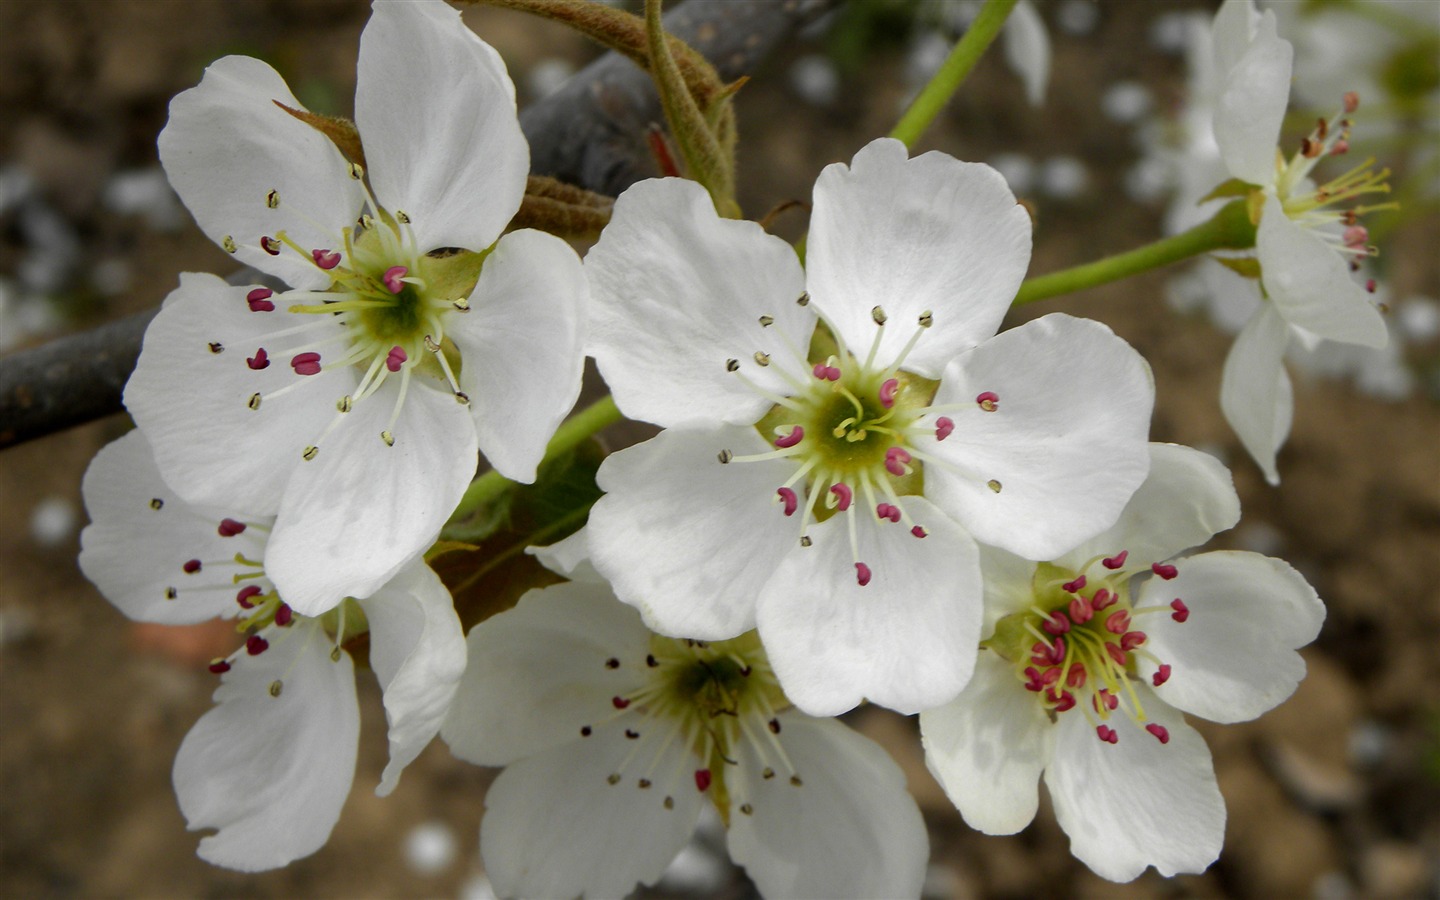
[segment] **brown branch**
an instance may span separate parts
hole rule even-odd
[[[555,94],[521,112],[521,125],[530,143],[533,172],[613,197],[638,180],[657,174],[645,137],[647,128],[662,117],[660,106],[648,75],[625,58],[609,52],[581,72]],[[145,326],[155,313],[148,311],[0,359],[0,449],[121,411],[121,392],[138,355]],[[726,82],[744,76],[797,29],[835,7],[841,0],[686,0],[664,16],[665,28],[706,56]]]

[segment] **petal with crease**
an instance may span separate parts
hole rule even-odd
[[[1282,359],[1289,340],[1289,327],[1270,303],[1263,303],[1233,344],[1223,366],[1220,401],[1224,416],[1272,486],[1280,482],[1275,456],[1289,434],[1293,413],[1293,397],[1291,383],[1282,366]]]

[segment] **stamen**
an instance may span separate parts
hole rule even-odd
[[[400,294],[404,287],[403,278],[407,275],[409,270],[406,266],[400,266],[398,265],[388,268],[382,277],[385,287],[393,294]]]
[[[853,492],[851,488],[842,482],[836,482],[830,486],[830,491],[837,499],[836,509],[841,512],[845,512],[850,508],[853,497]]]
[[[247,358],[247,365],[252,370],[262,370],[268,367],[270,363],[266,350],[262,347],[257,350],[255,356]]]
[[[1152,682],[1153,686],[1157,687],[1162,685],[1169,680],[1171,674],[1172,668],[1170,664],[1161,664],[1156,672],[1152,675]]]
[[[249,309],[253,312],[269,312],[275,310],[275,305],[269,298],[273,296],[273,290],[263,287],[253,289],[247,293],[246,298]]]
[[[955,425],[954,421],[948,417],[941,416],[936,421],[936,438],[937,442],[946,439],[954,431]]]
[[[322,368],[320,364],[320,354],[315,352],[307,352],[298,354],[292,358],[290,363],[296,374],[304,376],[311,376],[319,373]]]
[[[258,633],[247,638],[246,645],[246,651],[248,655],[255,656],[261,654],[269,647],[269,642]]]
[[[230,518],[224,518],[220,523],[217,530],[220,537],[232,537],[243,533],[246,529],[246,524],[237,520]]]
[[[403,348],[397,345],[391,348],[386,358],[385,363],[387,369],[391,372],[398,372],[408,359],[408,356]]]
[[[1165,727],[1156,723],[1152,723],[1145,726],[1145,730],[1154,736],[1162,745],[1169,743],[1169,732]]]
[[[879,399],[882,406],[886,409],[891,409],[894,405],[895,397],[899,387],[899,381],[895,378],[890,378],[884,382],[879,390]]]
[[[1101,724],[1096,729],[1098,737],[1103,741],[1112,745],[1118,743],[1118,736],[1114,730],[1107,725]]]
[[[872,576],[872,571],[864,562],[855,562],[855,566],[858,584],[863,587],[870,583]]]
[[[789,434],[778,438],[774,442],[775,446],[783,449],[792,447],[800,443],[804,437],[804,428],[796,424]]]
[[[999,398],[997,394],[991,391],[984,391],[976,397],[976,403],[983,411],[990,412],[997,411]]]
[[[1123,550],[1115,556],[1102,559],[1102,565],[1106,568],[1112,570],[1120,569],[1124,564],[1128,556],[1128,550]]]
[[[1159,563],[1155,563],[1150,567],[1156,575],[1165,580],[1171,580],[1178,576],[1178,572],[1176,566],[1168,564]]]
[[[1173,611],[1171,618],[1178,623],[1183,623],[1188,619],[1189,611],[1185,603],[1180,598],[1175,598],[1170,605]]]
[[[784,508],[784,515],[788,517],[793,515],[798,506],[798,498],[796,492],[792,489],[788,487],[782,487],[777,490],[777,494],[783,502]]]
[[[316,265],[323,270],[331,270],[337,267],[341,260],[341,255],[337,252],[325,249],[315,249],[310,252]]]

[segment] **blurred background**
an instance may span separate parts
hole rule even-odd
[[[1434,205],[1436,134],[1386,133],[1381,161],[1416,192],[1407,211],[1384,225],[1382,267],[1396,351],[1372,359],[1326,350],[1297,367],[1295,429],[1280,458],[1283,486],[1268,489],[1219,414],[1220,367],[1233,337],[1198,298],[1202,277],[1182,266],[1027,308],[1010,323],[1057,309],[1101,319],[1136,346],[1154,367],[1158,393],[1152,437],[1203,447],[1231,465],[1244,507],[1242,523],[1216,543],[1285,557],[1309,577],[1330,609],[1323,635],[1305,654],[1310,674],[1292,700],[1252,724],[1200,728],[1209,741],[1230,813],[1224,854],[1207,874],[1109,885],[1074,861],[1047,805],[1025,833],[1000,839],[969,832],[924,767],[913,721],[874,708],[857,711],[848,721],[892,750],[930,824],[932,860],[927,897],[1440,897],[1440,363],[1440,217]],[[199,862],[170,788],[170,766],[183,735],[208,707],[216,682],[204,664],[235,646],[230,625],[178,629],[128,623],[78,574],[79,480],[94,451],[130,427],[121,415],[0,453],[0,892],[7,896],[487,897],[476,837],[490,772],[455,761],[438,741],[410,767],[398,792],[382,802],[372,794],[385,760],[384,720],[374,679],[361,675],[364,728],[355,789],[327,848],[281,871],[245,876]],[[157,305],[184,271],[231,272],[234,262],[201,235],[167,186],[154,149],[170,97],[197,82],[206,63],[231,52],[258,56],[275,66],[312,110],[349,114],[357,43],[369,7],[357,0],[93,0],[63,3],[0,1],[0,354]],[[1033,106],[997,44],[919,147],[996,165],[1037,216],[1032,273],[1045,273],[1156,239],[1175,178],[1172,156],[1186,84],[1185,49],[1190,17],[1211,15],[1214,3],[1040,0],[1054,59],[1042,106]],[[741,203],[751,218],[808,195],[818,171],[890,129],[908,97],[939,64],[978,3],[852,0],[777,52],[739,94]],[[524,105],[548,94],[597,51],[561,27],[502,10],[469,9],[464,18],[506,58]],[[1424,49],[1407,63],[1356,61],[1357,29],[1341,28],[1339,41],[1311,55],[1330,76],[1380,77],[1387,111],[1440,86],[1440,57]],[[722,834],[703,833],[652,894],[746,898],[754,890],[725,859]],[[804,232],[805,213],[783,213],[773,229],[791,239]],[[1403,6],[1440,30],[1440,4],[1419,0]],[[1291,147],[1314,121],[1301,114],[1285,139]]]

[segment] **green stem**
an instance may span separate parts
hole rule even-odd
[[[938,115],[972,70],[999,32],[1018,0],[987,0],[983,8],[958,42],[937,73],[916,97],[889,135],[912,147]]]
[[[1254,246],[1255,226],[1250,223],[1244,199],[1228,203],[1213,218],[1182,233],[1130,251],[1071,268],[1025,280],[1012,304],[1017,306],[1094,287],[1220,249],[1246,249]]]
[[[543,463],[573,450],[591,436],[623,418],[612,397],[607,395],[579,412],[561,424],[547,446]],[[473,481],[466,491],[449,521],[456,522],[465,520],[486,504],[496,499],[514,484],[492,469]]]

